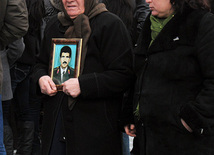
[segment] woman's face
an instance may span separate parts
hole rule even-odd
[[[159,17],[160,18],[165,18],[172,14],[173,14],[174,11],[170,2],[170,0],[146,0],[147,3],[149,3],[150,10],[152,11],[152,15],[155,16]]]
[[[64,7],[67,13],[72,19],[77,17],[79,15],[83,13],[84,13],[85,9],[84,2],[84,0],[62,0]]]

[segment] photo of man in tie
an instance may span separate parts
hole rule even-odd
[[[65,46],[61,48],[60,55],[60,61],[61,65],[55,68],[54,67],[53,74],[53,80],[55,84],[61,84],[70,78],[74,77],[74,70],[73,68],[69,66],[69,63],[71,59],[72,52],[70,47],[69,46]]]

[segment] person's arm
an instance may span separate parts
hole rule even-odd
[[[28,14],[26,5],[25,0],[8,0],[4,21],[3,25],[0,31],[0,39],[1,49],[2,49],[10,43],[20,38],[25,35],[28,29]]]
[[[196,134],[205,134],[207,135],[214,134],[214,99],[214,45],[214,29],[213,31],[214,23],[214,15],[210,13],[204,16],[201,22],[199,27],[198,34],[195,45],[196,45],[195,49],[197,49],[196,53],[195,54],[200,66],[199,65],[200,69],[202,75],[203,81],[201,89],[195,99],[186,104],[182,107],[180,112],[180,116],[189,128]]]
[[[20,39],[19,39],[13,42],[6,47],[8,47],[7,50],[7,54],[8,62],[10,67],[11,69],[11,67],[15,62],[18,58],[20,58],[23,53],[25,46],[24,41],[23,43],[23,38],[22,38]]]
[[[99,61],[102,62],[102,65],[105,70],[102,72],[95,72],[87,74],[80,75],[78,79],[80,84],[81,96],[86,98],[90,98],[111,97],[119,95],[129,88],[134,78],[133,74],[132,65],[132,58],[133,60],[132,51],[132,46],[130,40],[130,38],[125,26],[122,21],[117,18],[109,14],[110,15],[106,15],[105,18],[96,29],[96,39],[97,43],[96,44],[100,50],[99,52],[101,56]],[[102,17],[100,15],[99,19]]]

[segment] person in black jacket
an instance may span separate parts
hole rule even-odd
[[[42,153],[45,155],[49,154],[52,155],[86,155],[102,155],[121,155],[121,147],[120,132],[118,122],[123,94],[130,86],[133,80],[132,61],[132,49],[130,37],[123,22],[116,16],[108,11],[102,3],[98,3],[97,0],[76,0],[72,1],[66,0],[62,0],[64,10],[50,20],[45,30],[42,50],[38,59],[38,63],[34,68],[34,77],[39,86],[41,91],[45,96],[43,125],[42,136]],[[78,78],[71,78],[63,83],[63,91],[57,91],[56,86],[48,73],[52,38],[82,38],[83,42],[80,69],[80,74]],[[73,9],[69,9],[69,6],[73,6]]]
[[[214,154],[214,150],[213,146],[214,142],[214,103],[214,60],[214,29],[214,16],[209,10],[208,0],[147,0],[151,9],[151,13],[146,20],[138,42],[138,45],[134,52],[134,68],[137,78],[135,88],[133,101],[135,120],[135,124],[125,126],[126,133],[133,136],[137,135],[139,139],[140,149],[140,155],[166,155],[170,154],[177,155],[191,154],[198,155],[210,155]],[[137,131],[135,134],[135,128]]]

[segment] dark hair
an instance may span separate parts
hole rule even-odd
[[[193,9],[200,9],[210,11],[210,4],[209,0],[170,0],[171,3],[173,7],[176,12],[183,12],[184,6],[185,8],[185,5]]]
[[[69,59],[71,56],[71,48],[69,46],[65,46],[61,49],[60,53],[60,57],[61,57],[62,53],[69,53]]]
[[[103,1],[101,2],[105,4],[107,9],[111,12],[115,14],[120,17],[120,18],[126,26],[129,31],[132,28],[133,20],[134,5],[131,0],[102,0]]]

